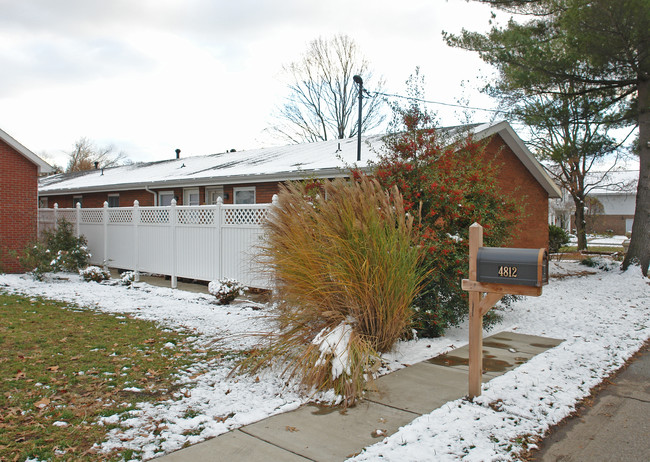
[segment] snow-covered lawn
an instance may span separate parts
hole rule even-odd
[[[454,401],[404,427],[397,433],[370,447],[355,460],[444,460],[513,460],[523,441],[534,441],[550,427],[572,412],[577,401],[589,394],[589,390],[622,365],[650,336],[650,285],[636,267],[623,274],[617,269],[605,271],[566,262],[551,262],[551,273],[564,276],[552,280],[540,298],[526,298],[501,311],[505,320],[494,329],[567,339],[561,345],[535,357],[525,364],[485,384],[483,395],[473,403],[463,400]],[[184,386],[175,400],[143,405],[126,416],[105,417],[106,423],[121,423],[121,429],[112,430],[102,448],[125,447],[144,451],[144,459],[180,448],[187,442],[194,443],[277,413],[293,409],[307,400],[271,371],[260,377],[228,377],[233,363],[223,360],[220,364],[197,363],[191,370],[179,371],[179,380]],[[216,305],[214,297],[139,284],[132,288],[83,282],[76,276],[42,282],[15,275],[0,275],[0,289],[72,302],[107,312],[123,313],[160,322],[164,326],[192,331],[198,344],[236,350],[252,346],[257,340],[247,334],[273,329],[263,317],[266,308],[251,302],[225,306]],[[450,330],[444,338],[402,342],[386,358],[386,370],[393,370],[437,355],[468,343],[466,325]]]
[[[626,236],[618,235],[608,236],[588,234],[587,237],[587,246],[597,247],[601,246],[610,247],[615,247],[620,246],[621,248],[623,242],[628,239]],[[570,245],[577,245],[577,237],[574,235],[570,235]]]

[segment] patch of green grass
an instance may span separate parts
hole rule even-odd
[[[29,457],[45,460],[127,460],[135,454],[129,450],[107,454],[95,454],[92,449],[93,444],[102,442],[111,426],[94,425],[98,418],[123,413],[136,408],[137,403],[171,399],[176,388],[174,374],[199,360],[221,357],[221,353],[213,350],[194,350],[191,343],[186,341],[187,335],[158,327],[155,323],[130,318],[118,320],[115,316],[54,301],[10,295],[0,292],[0,418],[0,460],[24,460]],[[129,387],[138,387],[144,391],[136,393],[125,391]],[[177,347],[170,349],[163,347],[169,341]]]

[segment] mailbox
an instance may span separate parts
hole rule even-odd
[[[484,283],[495,283],[520,285],[540,287],[544,284],[548,284],[548,255],[545,249],[502,248],[486,247],[479,247],[477,255],[477,281]]]

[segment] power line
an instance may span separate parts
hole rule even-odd
[[[419,98],[400,95],[395,94],[391,94],[375,91],[371,92],[376,96],[382,96],[396,98],[411,100],[431,104],[435,104],[445,106],[482,111],[496,113],[504,113],[505,111],[493,109],[489,109],[462,105],[458,104],[448,103],[436,101],[427,100]]]

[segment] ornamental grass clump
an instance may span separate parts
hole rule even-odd
[[[335,180],[318,183],[294,183],[281,187],[277,205],[272,210],[265,226],[267,238],[262,250],[262,256],[275,275],[277,301],[274,312],[279,327],[278,332],[266,335],[267,343],[248,358],[240,367],[251,372],[280,360],[285,361],[284,374],[300,379],[309,389],[322,390],[331,389],[349,405],[362,394],[368,380],[379,365],[379,354],[388,351],[410,327],[411,303],[419,291],[423,276],[419,266],[420,250],[413,243],[412,232],[413,218],[405,213],[402,198],[396,188],[388,193],[374,180],[363,177],[356,181]]]

